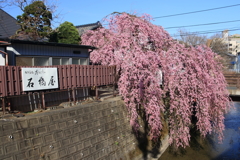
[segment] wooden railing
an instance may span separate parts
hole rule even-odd
[[[224,75],[227,82],[228,86],[234,87],[238,87],[236,88],[240,89],[240,74],[239,73],[231,72],[225,72]]]
[[[40,105],[44,108],[46,103],[49,104],[52,100],[53,95],[55,99],[57,99],[56,95],[59,95],[56,92],[62,92],[59,97],[64,96],[60,99],[70,99],[74,102],[79,98],[77,93],[82,91],[78,89],[84,89],[84,92],[88,90],[85,89],[92,87],[96,89],[96,92],[98,86],[108,85],[115,84],[116,72],[116,67],[114,66],[88,65],[59,65],[55,66],[45,66],[47,67],[41,66],[28,67],[18,66],[0,66],[0,101],[2,101],[3,114],[5,111],[6,105],[9,105],[9,109],[11,107],[11,103],[7,102],[10,98],[13,107],[13,103],[17,104],[18,99],[19,95],[27,95],[24,96],[26,100],[31,99],[28,103],[32,103],[38,101],[36,97],[40,97],[39,100]],[[23,91],[22,80],[22,68],[53,68],[53,67],[57,68],[58,74],[58,80],[59,88],[50,90],[38,91],[29,91],[27,92]],[[51,97],[47,95],[54,92]],[[13,96],[16,100],[11,100]],[[45,101],[49,98],[49,102]],[[97,91],[95,96],[98,96]],[[25,109],[22,107],[23,111]],[[24,98],[20,98],[20,99],[24,99]],[[31,106],[31,110],[33,110]]]

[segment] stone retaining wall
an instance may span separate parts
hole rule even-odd
[[[76,160],[80,159],[87,160],[95,160],[99,159],[104,160],[131,160],[137,157],[141,159],[143,154],[138,146],[139,142],[135,137],[129,124],[126,113],[126,108],[120,98],[116,97],[102,102],[98,102],[50,111],[45,111],[42,113],[34,114],[19,118],[0,119],[0,159],[3,160],[70,160]]]

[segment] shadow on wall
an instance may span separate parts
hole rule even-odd
[[[140,109],[139,111],[138,109],[138,113],[141,118],[140,127],[139,131],[135,131],[133,127],[132,130],[132,131],[136,139],[138,144],[137,143],[138,148],[135,154],[135,155],[131,155],[130,159],[131,158],[137,157],[136,156],[136,154],[140,155],[141,153],[142,157],[141,159],[146,160],[153,158],[157,158],[162,154],[160,151],[161,147],[163,146],[162,144],[161,137],[156,141],[151,140],[149,136],[148,137],[149,130],[150,130],[147,122],[146,117],[145,111]],[[164,128],[161,134],[164,136],[168,133],[167,128],[167,123],[164,123]]]

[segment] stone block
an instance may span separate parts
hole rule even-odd
[[[80,115],[84,113],[84,112],[83,108],[81,108],[77,110],[77,114]]]
[[[6,157],[0,160],[13,160],[13,157],[11,155],[10,157]]]
[[[14,132],[12,135],[14,140],[18,140],[23,138],[23,134],[22,131],[16,131],[18,132]]]
[[[85,138],[88,138],[93,136],[93,132],[91,130],[87,130],[86,132],[85,130]]]
[[[75,119],[72,119],[67,121],[67,125],[68,127],[72,126],[78,123],[79,122]],[[76,123],[75,122],[76,120]]]
[[[71,138],[67,138],[67,139],[62,140],[62,146],[66,146],[70,144],[71,144]]]
[[[67,137],[71,135],[72,133],[71,129],[67,129],[65,130],[64,131],[65,137]]]
[[[5,149],[6,155],[12,153],[17,152],[15,151],[19,151],[18,150],[17,144],[13,144],[5,146]]]
[[[49,124],[51,120],[52,119],[48,116],[46,116],[38,118],[40,119],[41,124]]]
[[[69,146],[68,149],[68,154],[70,155],[77,151],[77,146],[73,145],[75,146]]]
[[[40,134],[46,133],[47,131],[47,127],[45,126],[41,126],[43,127],[38,127],[37,129],[37,133]]]
[[[62,129],[66,128],[67,127],[67,123],[65,122],[60,122],[59,124],[59,128]]]
[[[89,156],[90,152],[89,153],[89,148],[84,148],[86,149],[82,150],[83,157]]]
[[[91,112],[96,110],[96,109],[93,104],[92,106],[87,107],[91,110]]]
[[[98,142],[97,139],[97,137],[93,136],[91,139],[91,143],[92,145]]]
[[[2,145],[11,141],[10,140],[8,137],[9,136],[3,136],[1,137],[0,138],[0,145]]]
[[[68,118],[69,116],[68,112],[64,112],[60,113],[62,119]]]
[[[71,139],[72,143],[76,143],[79,142],[80,139],[78,134],[71,137]]]
[[[98,152],[94,153],[94,159],[99,159],[100,157]]]
[[[58,158],[58,153],[56,152],[49,154],[49,156],[48,156],[50,160],[57,160]]]
[[[74,109],[73,111],[69,111],[69,116],[72,117],[77,115],[77,113]]]
[[[54,139],[52,134],[47,134],[49,135],[45,135],[44,138],[45,143],[48,143],[53,141]]]
[[[39,154],[40,153],[40,149],[39,148],[35,148],[28,151],[28,156],[31,157],[32,157]]]
[[[0,156],[3,156],[4,154],[3,148],[4,147],[0,146]]]
[[[59,150],[58,153],[59,157],[62,157],[67,156],[68,152],[67,153],[67,149],[61,149],[63,150]]]
[[[105,130],[109,130],[110,128],[109,124],[105,124]]]
[[[108,116],[107,112],[105,111],[107,110],[103,110],[101,112],[103,117],[104,116]]]
[[[61,148],[61,144],[60,141],[52,143],[48,146],[51,148],[53,149],[51,150],[57,150],[55,149]],[[50,147],[50,146],[51,146],[51,147]]]
[[[106,155],[105,150],[101,149],[103,150],[100,150],[99,153],[98,151],[99,157],[102,157]],[[115,157],[114,158],[115,160]]]
[[[88,116],[90,115],[87,114],[83,115],[82,120],[83,118],[83,122],[84,122],[88,121],[90,117]]]
[[[14,157],[16,157],[16,160],[23,160],[27,159],[27,157],[25,153],[21,153],[19,154],[18,154]]]
[[[7,124],[3,124],[2,127],[3,131],[7,131],[11,130],[11,132],[14,128],[14,123],[9,123]]]
[[[87,108],[84,108],[84,113],[89,113],[90,112],[90,108],[89,107],[85,107]]]
[[[80,132],[81,130],[79,126],[74,126],[72,129],[72,133],[75,134]]]
[[[58,125],[56,124],[49,124],[48,129],[50,132],[58,129]]]
[[[100,120],[99,118],[100,125],[105,125],[106,121],[107,122],[105,118],[101,118]]]
[[[83,133],[82,132],[79,136],[80,140],[84,140],[85,138],[85,134]]]
[[[62,160],[75,160],[73,156],[67,156],[62,158],[60,159]]]
[[[54,133],[54,136],[56,140],[61,140],[59,139],[63,138],[64,134],[63,135],[63,131],[58,131]]]
[[[97,142],[103,141],[105,139],[103,134],[99,134],[101,135],[97,136]]]
[[[88,155],[90,156],[85,157],[83,160],[95,160],[93,155]]]
[[[103,142],[100,142],[95,145],[97,151],[98,150],[104,149],[104,147]]]
[[[42,153],[46,153],[51,151],[50,145],[48,144],[49,145],[45,145],[41,147],[41,151]]]
[[[94,127],[94,126],[93,122],[89,121],[91,122],[88,122],[87,127],[89,129]]]
[[[22,132],[24,133],[24,137],[27,138],[35,137],[36,135],[35,134],[35,130],[33,129],[26,129]]]
[[[34,119],[29,119],[29,125],[30,127],[39,125],[39,119],[37,118],[32,118]]]
[[[100,126],[100,121],[96,120],[93,122],[93,126],[95,127]]]
[[[35,137],[37,138],[32,138],[32,142],[33,146],[43,144],[43,142],[42,137]]]
[[[84,144],[84,148],[89,147],[90,147],[91,143],[91,141],[92,140],[88,139],[83,142]]]
[[[81,151],[79,151],[73,155],[74,159],[75,160],[80,160],[81,159],[82,160],[83,155]]]
[[[77,150],[82,150],[84,147],[82,142],[76,144],[77,148]]]
[[[20,149],[24,149],[27,148],[31,146],[31,142],[30,139],[25,139],[27,140],[24,140],[20,142],[19,141],[19,145]]]
[[[83,124],[80,126],[81,131],[83,131],[87,130],[87,123]]]
[[[57,114],[51,116],[52,120],[52,121],[56,121],[60,119],[60,116]]]

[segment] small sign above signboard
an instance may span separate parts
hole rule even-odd
[[[59,88],[58,81],[58,75],[57,68],[22,68],[22,81],[23,91],[32,91],[41,90],[54,89]]]

